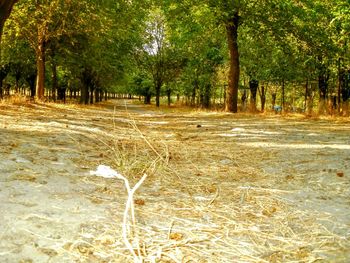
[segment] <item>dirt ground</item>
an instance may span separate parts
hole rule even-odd
[[[89,107],[54,104],[0,104],[0,262],[134,262],[226,262],[350,262],[350,119],[312,119],[299,116],[229,114],[217,112],[206,112],[164,108],[160,110],[120,100]],[[123,217],[127,195],[122,180],[99,177],[90,174],[101,164],[107,165],[124,175],[133,186],[145,172],[148,176],[135,194],[136,226],[127,225],[129,241],[134,249],[135,259],[127,248],[122,236]]]

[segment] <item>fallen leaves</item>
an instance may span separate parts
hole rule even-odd
[[[344,172],[342,171],[338,171],[337,174],[338,177],[344,177]]]
[[[184,236],[182,235],[184,234],[178,233],[174,232],[176,233],[172,233],[169,235],[169,239],[173,240],[178,241],[182,240]]]
[[[134,202],[136,205],[144,206],[145,204],[145,200],[141,199],[135,199]]]

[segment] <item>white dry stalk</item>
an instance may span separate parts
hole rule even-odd
[[[143,259],[141,255],[141,251],[139,242],[140,241],[136,240],[138,255],[135,252],[133,247],[128,238],[128,216],[130,211],[131,215],[132,227],[133,232],[136,233],[135,226],[136,228],[136,223],[134,207],[133,196],[136,191],[142,184],[146,178],[148,174],[144,174],[141,179],[137,182],[133,188],[130,187],[129,181],[125,177],[114,170],[108,166],[100,165],[96,171],[91,171],[89,174],[99,176],[106,178],[116,178],[124,181],[124,184],[127,191],[128,195],[123,216],[123,223],[122,230],[124,243],[133,256],[135,263],[142,263]]]

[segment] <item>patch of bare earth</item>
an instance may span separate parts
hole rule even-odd
[[[52,104],[0,104],[0,262],[350,262],[350,120],[308,120],[296,117],[237,115],[221,113],[178,111],[156,111],[151,108],[116,101],[93,107]],[[102,163],[123,174],[134,186],[145,172],[149,176],[136,192],[134,198],[136,225],[123,223],[125,204],[128,196],[121,180],[93,176],[89,173]],[[128,249],[122,235],[123,225],[133,250]]]

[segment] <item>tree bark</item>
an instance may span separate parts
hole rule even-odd
[[[147,105],[151,104],[151,96],[150,92],[147,92],[144,98],[144,104],[148,104]]]
[[[102,101],[102,92],[101,88],[97,88],[95,91],[95,103],[98,103]]]
[[[259,84],[259,82],[258,81],[253,79],[249,82],[249,86],[251,94],[250,99],[250,111],[253,112],[257,112],[256,101],[256,97]]]
[[[304,112],[306,112],[308,107],[307,106],[309,105],[307,105],[309,94],[309,82],[307,78],[306,80],[305,88],[304,101]]]
[[[204,87],[204,91],[203,91],[201,104],[203,108],[209,109],[210,107],[211,90],[212,88],[211,84],[206,84]]]
[[[346,71],[345,70],[342,74],[342,85],[341,89],[342,101],[342,112],[343,116],[349,116],[350,112],[349,111],[350,91],[350,70]]]
[[[171,90],[169,87],[167,90],[168,105],[170,108],[171,104]]]
[[[35,87],[36,75],[37,74],[33,73],[27,76],[26,80],[29,85],[30,89],[30,96],[32,100],[34,99],[35,95]]]
[[[83,104],[88,104],[89,102],[89,89],[86,83],[83,83],[81,89],[80,103]]]
[[[273,111],[276,104],[276,100],[277,96],[276,92],[273,92],[272,95],[272,109]]]
[[[247,92],[245,88],[244,91],[241,97],[242,107],[241,111],[245,112],[247,107],[247,101],[246,103],[247,99]]]
[[[57,70],[57,66],[55,62],[56,61],[53,61],[51,67],[52,65],[52,98],[55,103],[56,99],[56,94],[58,90],[58,83]],[[62,97],[60,95],[58,99],[60,99],[61,101]]]
[[[161,81],[157,81],[155,89],[156,91],[156,107],[160,107],[160,98],[161,88],[162,84]]]
[[[0,0],[0,44],[1,42],[1,38],[3,30],[4,25],[12,10],[13,6],[18,0]]]
[[[21,76],[21,72],[16,72],[15,77],[15,94],[20,94],[20,90],[19,83]]]
[[[90,103],[91,105],[94,104],[94,94],[95,88],[91,87],[90,88]]]
[[[285,109],[285,81],[283,78],[282,83],[282,102],[281,100],[282,107],[282,111],[285,112],[286,112]]]
[[[0,79],[0,101],[3,97],[3,81],[4,80]]]
[[[36,89],[36,99],[41,100],[44,98],[45,82],[45,45],[43,40],[40,40],[36,51],[37,69]]]
[[[328,84],[329,76],[327,73],[323,73],[319,75],[318,83],[319,85],[319,96],[320,94],[319,103],[319,114],[325,114],[326,112],[326,101],[328,89]]]
[[[5,0],[0,0],[0,45],[1,43],[1,42],[3,30],[4,25],[6,20],[9,16],[12,10],[13,5],[19,0],[11,0],[13,1]],[[0,86],[0,99],[4,98],[3,97],[3,79],[5,79],[1,77]],[[0,49],[0,58],[2,53],[1,50],[1,46]]]
[[[261,102],[261,110],[263,113],[265,109],[266,97],[266,93],[267,87],[266,89],[264,85],[262,85],[261,88],[260,96]]]
[[[338,106],[337,105],[338,114],[340,114],[341,108],[341,97],[342,81],[342,60],[340,57],[338,60],[338,85],[337,96],[338,94],[337,99],[337,104]]]
[[[191,97],[190,104],[191,106],[195,106],[196,103],[196,99],[198,87],[198,83],[197,79],[195,79],[193,85],[193,87]]]
[[[228,86],[226,99],[225,110],[229,112],[237,113],[238,109],[238,97],[239,77],[240,73],[239,56],[238,44],[237,42],[238,38],[239,16],[238,12],[235,12],[232,18],[227,21],[226,26],[227,37],[228,45],[230,56],[230,67],[228,81]]]

